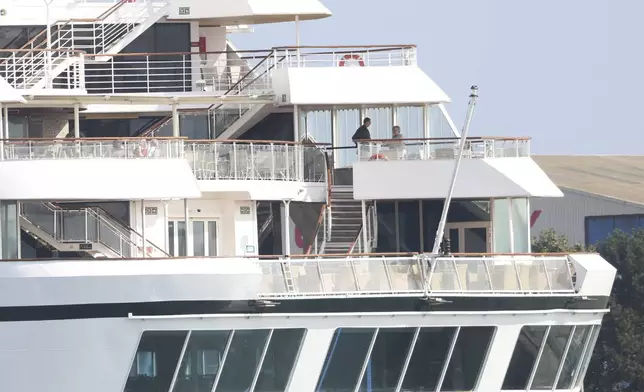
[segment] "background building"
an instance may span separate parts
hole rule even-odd
[[[566,235],[571,243],[593,244],[603,239],[617,228],[628,233],[635,229],[644,227],[644,156],[557,156],[535,155],[534,159],[538,164],[564,193],[564,198],[531,198],[531,212],[532,236],[538,236],[541,231],[550,228],[554,229],[560,234]]]

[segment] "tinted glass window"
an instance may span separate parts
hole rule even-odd
[[[237,330],[234,333],[228,354],[222,366],[222,370],[221,377],[216,387],[215,391],[220,392],[245,392],[250,388],[269,334],[269,330]]]
[[[422,328],[413,351],[410,363],[403,382],[403,390],[410,391],[435,391],[441,373],[445,363],[449,347],[456,329],[452,327],[445,327],[443,328]]]
[[[360,389],[361,392],[369,392],[373,391],[384,392],[391,392],[395,391],[406,358],[416,329],[414,328],[384,328],[379,330],[374,346],[363,377]]]
[[[526,388],[531,372],[533,368],[547,328],[546,326],[524,326],[521,330],[503,383],[502,390],[523,390]]]
[[[459,332],[458,336],[441,389],[443,391],[466,391],[473,390],[476,384],[485,359],[491,341],[496,327],[485,327],[462,327]]]
[[[590,333],[592,329],[592,326],[576,326],[572,338],[562,369],[559,380],[558,380],[556,389],[570,389],[572,386],[573,379],[576,372],[581,363],[581,359],[585,345],[590,337]]]
[[[168,391],[187,335],[187,331],[145,331],[142,336],[125,387],[125,392],[147,392]]]
[[[549,331],[546,338],[545,346],[538,364],[534,379],[532,384],[531,389],[536,390],[545,390],[552,389],[555,379],[567,342],[572,330],[572,326],[552,326]]]
[[[254,391],[259,392],[284,391],[290,378],[292,370],[299,352],[301,343],[304,336],[305,329],[282,329],[280,330],[274,330]]]
[[[331,345],[327,354],[323,368],[319,378],[316,390],[328,392],[353,391],[358,382],[359,375],[366,357],[369,345],[376,329],[346,328],[338,328],[331,341]]]
[[[173,390],[175,392],[210,392],[216,375],[221,365],[223,354],[230,332],[228,331],[193,331],[191,334]]]

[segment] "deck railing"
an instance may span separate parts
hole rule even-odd
[[[452,159],[457,158],[460,138],[431,138],[429,139],[382,139],[359,141],[357,151],[359,161],[380,160],[419,160]],[[476,137],[467,139],[463,157],[466,159],[487,158],[526,157],[530,156],[530,138],[525,137],[515,138],[493,137]]]
[[[112,60],[106,61],[86,61],[86,90],[92,94],[187,92],[196,91],[222,93],[227,91],[243,79],[253,80],[252,86],[245,86],[246,93],[250,94],[266,92],[271,89],[271,78],[266,70],[269,66],[269,62],[265,60],[271,56],[272,50],[259,50],[259,51],[185,52],[153,53],[122,53],[114,55],[98,55],[93,57],[97,59],[106,56]],[[264,75],[254,79],[254,75]]]
[[[246,142],[238,140],[234,141],[219,141],[206,140],[186,142],[186,156],[198,180],[263,180],[286,181],[324,182],[326,178],[326,168],[324,154],[315,146],[308,146],[297,143],[266,141],[258,141]]]
[[[357,255],[326,257],[308,256],[304,259],[288,258],[280,260],[259,260],[263,278],[259,297],[274,298],[298,296],[314,297],[323,296],[372,295],[394,294],[415,295],[426,293],[441,295],[518,295],[533,294],[561,295],[574,293],[573,275],[567,256],[504,255],[474,256],[464,257],[450,256],[433,258],[427,255],[393,256],[363,256]]]
[[[379,66],[409,66],[417,64],[416,51],[415,45],[406,45],[374,45],[352,46],[311,46],[289,47],[274,47],[274,61],[278,68],[295,67],[333,67],[356,66],[370,67]]]
[[[32,160],[88,159],[171,159],[184,157],[184,139],[178,138],[160,138],[148,139],[144,138],[96,139],[88,138],[86,139],[8,139],[0,142],[0,146],[3,150],[2,159],[9,161]]]

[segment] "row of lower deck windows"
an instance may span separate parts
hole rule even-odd
[[[487,355],[497,328],[488,326],[473,327],[381,328],[338,328],[333,335],[315,388],[315,392],[388,392],[467,391],[475,389],[486,359],[495,360]],[[305,335],[306,329],[263,329],[259,330],[211,331],[147,331],[143,333],[125,387],[125,392],[212,392],[274,392],[286,390]],[[581,383],[600,326],[524,326],[520,333],[503,384],[503,390],[536,390],[569,389]]]

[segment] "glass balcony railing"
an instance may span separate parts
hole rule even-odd
[[[566,255],[501,255],[452,256],[432,257],[428,255],[391,256],[372,255],[366,256],[352,255],[349,257],[343,256],[309,257],[302,259],[262,260],[258,262],[262,270],[263,281],[260,296],[269,298],[298,295],[305,296],[397,293],[401,294],[417,294],[426,293],[446,295],[463,294],[471,295],[518,294],[562,294],[575,292],[572,267]]]
[[[321,146],[289,142],[251,141],[219,141],[213,140],[191,141],[181,138],[121,138],[119,139],[14,139],[0,140],[0,160],[10,161],[95,159],[186,159],[198,180],[253,180],[323,182],[327,181],[327,158]]]
[[[419,160],[456,159],[458,154],[460,138],[433,138],[429,139],[381,139],[358,142],[358,159],[362,161],[385,160]],[[474,138],[468,138],[465,144],[463,156],[465,159],[523,157],[530,157],[530,138],[479,137]]]
[[[165,138],[143,139],[135,138],[113,139],[96,139],[89,138],[85,139],[8,139],[1,142],[0,159],[6,161],[39,160],[86,159],[175,159],[184,157],[184,140],[179,138]]]

